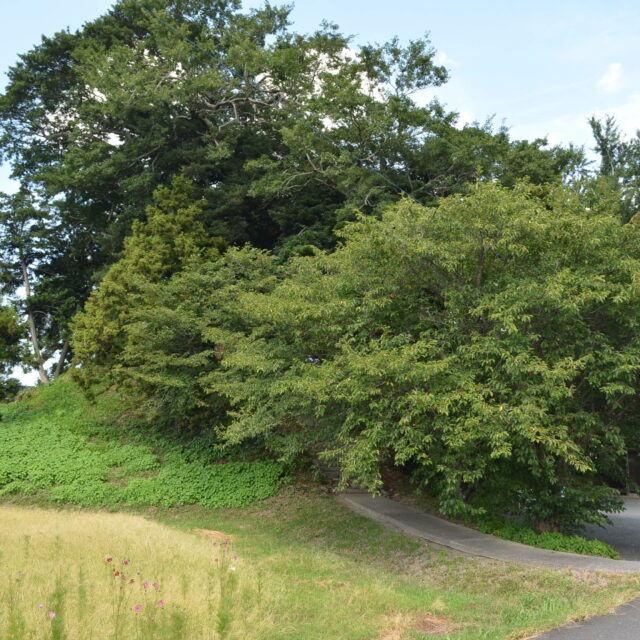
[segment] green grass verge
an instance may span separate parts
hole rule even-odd
[[[640,577],[543,570],[458,557],[385,529],[353,513],[312,486],[296,486],[244,507],[162,506],[162,499],[147,509],[132,500],[127,510],[182,532],[179,540],[164,528],[148,529],[142,519],[128,520],[121,514],[34,511],[14,508],[13,525],[1,526],[8,518],[0,517],[0,637],[25,638],[85,638],[89,627],[95,640],[112,636],[115,623],[128,631],[123,637],[200,638],[219,628],[218,637],[263,640],[416,640],[438,635],[449,640],[516,640],[571,620],[601,613],[637,595]],[[13,447],[13,456],[3,456],[4,483],[21,482],[31,495],[5,492],[5,502],[51,506],[61,495],[53,489],[72,486],[86,472],[99,483],[126,490],[134,480],[155,477],[165,468],[196,468],[205,462],[174,449],[163,452],[134,438],[128,442],[113,440],[114,399],[89,406],[68,382],[63,381],[20,404],[4,408],[0,431],[4,446]],[[144,593],[135,571],[162,584],[163,618],[139,618],[134,608]],[[226,571],[237,568],[232,582],[214,564],[218,547],[209,540],[196,539],[192,529],[216,530],[234,538]],[[111,572],[102,572],[106,554],[130,561],[135,583],[110,587]],[[29,464],[27,441],[32,443],[38,463]],[[55,606],[63,607],[64,615],[46,618]],[[156,622],[162,625],[162,635],[153,635]],[[127,506],[110,502],[108,508]]]
[[[539,631],[599,612],[606,612],[610,606],[634,597],[640,584],[640,577],[591,574],[574,571],[552,571],[458,556],[386,529],[369,520],[354,514],[330,497],[302,488],[287,488],[281,495],[240,510],[217,510],[212,513],[197,507],[155,512],[154,517],[165,523],[185,529],[200,528],[222,530],[233,535],[237,552],[255,566],[267,567],[278,576],[274,585],[288,584],[291,588],[282,592],[286,609],[294,612],[298,620],[289,630],[283,629],[274,634],[274,638],[290,640],[306,638],[365,638],[369,640],[417,640],[437,636],[452,640],[492,640],[526,638]],[[345,614],[329,614],[333,598],[354,599],[354,609]],[[354,595],[366,593],[366,608]]]
[[[133,639],[194,640],[215,637],[237,640],[425,640],[436,635],[448,640],[517,640],[573,620],[605,612],[637,595],[640,577],[546,570],[460,557],[423,544],[352,513],[333,499],[309,487],[287,487],[280,495],[242,509],[208,509],[192,506],[146,510],[144,519],[123,514],[44,510],[0,505],[0,549],[8,551],[0,561],[0,637],[15,640],[57,637],[71,640],[112,638],[117,627],[119,636]],[[195,528],[233,539],[229,546],[193,533]],[[150,591],[143,581],[160,583],[159,591]],[[55,612],[56,637],[47,612]],[[126,573],[125,582],[111,570]],[[104,561],[113,557],[114,567]]]
[[[571,535],[560,532],[549,531],[538,534],[531,528],[515,523],[506,521],[502,519],[487,518],[478,520],[476,524],[481,531],[505,539],[535,547],[558,551],[616,559],[620,559],[620,555],[611,545],[599,540],[590,540],[578,535]]]

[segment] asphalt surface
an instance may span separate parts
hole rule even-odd
[[[536,548],[487,535],[475,530],[449,522],[417,508],[382,497],[373,497],[365,493],[344,493],[338,498],[355,511],[381,523],[393,527],[413,536],[465,554],[505,561],[558,569],[569,568],[588,571],[602,571],[614,573],[640,573],[640,561],[626,560],[618,560],[560,552]]]
[[[585,528],[585,538],[598,539],[611,545],[618,551],[623,559],[630,560],[640,560],[640,497],[623,497],[626,510],[619,514],[613,514],[609,516],[614,525],[603,528],[598,526],[589,526]],[[640,629],[639,627],[637,638],[640,638]]]
[[[638,640],[640,636],[640,598],[619,607],[614,614],[602,616],[593,617],[579,623],[575,623],[549,631],[535,637],[535,640]]]

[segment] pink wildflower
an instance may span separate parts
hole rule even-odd
[[[161,607],[165,605],[163,604],[165,604],[163,600],[159,600],[156,604],[156,606]]]
[[[149,584],[147,581],[144,581],[142,584],[143,588],[146,589],[148,588]]]
[[[155,582],[152,585],[155,591],[158,591],[160,586],[159,583]]]
[[[109,563],[110,563],[114,560],[113,559],[112,557],[108,557],[107,559],[106,557],[106,562]]]
[[[54,619],[56,617],[56,613],[52,611],[51,610],[48,614],[49,618]]]
[[[134,610],[136,614],[140,613],[142,609],[142,605],[141,604],[137,604],[134,606]]]

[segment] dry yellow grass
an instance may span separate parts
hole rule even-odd
[[[1,506],[0,511],[0,602],[0,637],[17,639],[56,637],[66,640],[82,640],[120,637],[179,638],[183,639],[268,637],[268,629],[275,622],[269,615],[269,600],[276,596],[272,592],[265,597],[258,578],[229,545],[172,529],[136,516],[120,514],[66,512]],[[233,603],[251,600],[255,606],[236,608]]]
[[[449,640],[494,640],[530,637],[535,632],[574,619],[603,612],[637,594],[638,578],[548,571],[454,557],[418,544],[349,513],[329,498],[293,491],[248,509],[211,511],[193,508],[150,513],[169,525],[134,515],[51,510],[0,505],[0,640],[325,640],[411,640],[440,636]]]

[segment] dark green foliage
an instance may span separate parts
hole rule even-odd
[[[296,260],[287,277],[270,293],[244,293],[237,300],[248,331],[210,329],[210,338],[226,346],[221,368],[207,378],[211,390],[228,396],[234,409],[226,435],[232,442],[261,437],[284,458],[297,456],[302,450],[320,447],[341,465],[345,478],[354,478],[374,489],[380,485],[379,466],[386,462],[413,465],[424,485],[439,496],[441,509],[449,514],[473,511],[473,494],[500,492],[504,513],[517,508],[525,496],[531,502],[526,509],[539,526],[563,526],[565,515],[577,522],[604,522],[603,510],[621,507],[613,492],[601,488],[598,473],[624,464],[624,436],[638,422],[637,376],[640,365],[640,344],[636,328],[640,319],[640,239],[635,225],[621,226],[616,216],[596,208],[586,209],[571,192],[557,187],[540,199],[532,189],[519,185],[513,192],[491,184],[478,186],[471,196],[445,198],[437,209],[425,209],[408,200],[388,210],[381,220],[363,217],[344,232],[345,245],[332,254]]]
[[[85,313],[76,319],[74,341],[77,359],[84,367],[74,374],[88,384],[101,384],[105,375],[114,380],[132,397],[136,398],[148,424],[169,427],[173,433],[183,435],[189,432],[206,432],[226,421],[227,400],[216,393],[211,393],[202,382],[208,373],[217,369],[225,346],[214,343],[206,334],[212,324],[222,328],[240,328],[244,324],[242,313],[236,306],[237,297],[243,292],[268,292],[279,282],[283,269],[271,255],[249,247],[241,249],[231,248],[214,261],[199,259],[193,250],[181,265],[173,265],[173,277],[162,279],[163,270],[155,267],[146,272],[135,263],[138,258],[153,265],[155,252],[149,249],[150,222],[128,241],[124,256],[107,274],[100,289],[92,295]],[[97,354],[103,354],[110,369],[99,368]],[[140,283],[135,289],[136,277]]]
[[[77,361],[93,368],[103,375],[103,369],[114,364],[125,343],[125,328],[137,309],[146,305],[149,288],[156,283],[165,281],[178,272],[190,261],[197,264],[217,259],[220,249],[224,244],[221,239],[207,236],[202,225],[203,200],[194,199],[189,181],[183,178],[174,178],[171,187],[159,187],[154,193],[154,204],[147,207],[147,220],[134,223],[132,235],[127,238],[121,259],[110,268],[102,280],[100,288],[91,294],[83,311],[74,318],[72,343]]]
[[[592,117],[589,121],[595,142],[595,150],[600,156],[600,165],[595,176],[599,198],[603,198],[603,193],[608,196],[613,210],[617,210],[624,223],[633,218],[640,210],[640,137],[637,133],[632,139],[624,139],[613,116],[606,116],[602,121]]]
[[[170,425],[179,430],[194,429],[198,431],[215,426],[226,420],[227,400],[218,394],[209,392],[201,381],[210,372],[217,369],[225,347],[208,339],[207,330],[211,324],[228,328],[244,326],[242,315],[236,307],[236,299],[243,291],[268,292],[278,283],[281,269],[271,255],[251,248],[238,249],[230,248],[218,261],[201,264],[194,262],[167,282],[158,284],[147,290],[148,304],[134,308],[132,322],[125,327],[126,343],[118,360],[119,378],[127,390],[140,398],[147,410],[148,419]]]
[[[3,376],[10,372],[11,368],[21,360],[22,356],[22,342],[26,333],[26,328],[13,308],[8,306],[0,306],[0,376]]]
[[[570,535],[556,531],[547,531],[539,534],[530,528],[498,518],[484,517],[477,521],[478,527],[482,532],[495,535],[501,538],[536,547],[558,551],[599,556],[610,558],[619,559],[619,554],[608,544],[598,540],[589,540],[577,535]]]
[[[7,377],[0,379],[0,402],[5,402],[14,400],[23,388],[23,386],[17,378]]]
[[[197,451],[228,443],[273,452],[286,461],[312,448],[339,462],[345,476],[377,488],[381,463],[409,464],[450,513],[479,509],[473,499],[497,492],[505,500],[494,508],[555,526],[603,520],[602,512],[617,505],[614,494],[599,487],[602,477],[619,477],[626,444],[637,440],[637,243],[635,226],[619,227],[613,210],[629,220],[635,205],[635,145],[622,143],[612,122],[592,124],[603,160],[601,181],[588,183],[579,199],[555,185],[584,167],[580,151],[548,146],[545,140],[515,141],[489,122],[456,128],[456,115],[436,103],[417,105],[413,93],[447,81],[427,37],[402,45],[397,41],[357,48],[331,24],[308,36],[288,32],[288,8],[265,7],[244,14],[237,1],[120,0],[108,13],[73,33],[62,32],[41,41],[10,70],[8,87],[0,98],[0,152],[23,185],[19,195],[4,199],[1,218],[3,291],[10,295],[27,286],[26,300],[14,304],[28,318],[33,354],[20,358],[38,366],[42,383],[49,379],[43,362],[59,352],[57,373],[71,360],[75,377],[90,394],[115,383],[130,395],[147,422],[138,429],[191,440],[192,459],[180,450],[156,476],[130,480],[130,474],[156,472],[139,450],[122,450],[117,464],[101,449],[79,483],[80,461],[58,470],[51,458],[77,446],[62,432],[43,431],[50,456],[34,466],[35,483],[18,474],[7,486],[27,490],[51,485],[53,497],[106,504],[113,500],[158,501],[161,484],[170,500],[216,502],[205,486],[228,486],[221,466],[209,467]],[[248,488],[253,467],[234,469]]]
[[[563,487],[559,488],[545,478],[539,478],[534,484],[523,482],[513,467],[504,464],[500,469],[500,474],[482,484],[481,488],[474,494],[472,502],[481,512],[510,514],[528,527],[543,531],[548,527],[566,533],[576,533],[576,524],[611,524],[606,514],[622,511],[618,490],[596,483],[593,478],[565,474]],[[618,463],[620,467],[624,466],[623,460],[619,458]],[[606,462],[599,461],[606,469]]]
[[[12,399],[21,387],[19,381],[10,377],[13,367],[26,358],[24,350],[24,339],[26,335],[26,328],[14,308],[0,305],[0,402]]]
[[[117,440],[89,438],[87,434],[104,431],[99,422],[108,417],[115,419],[123,408],[117,404],[117,398],[102,400],[102,411],[107,414],[97,418],[76,387],[68,380],[61,380],[49,390],[19,404],[4,407],[0,427],[0,495],[19,494],[35,495],[58,502],[97,508],[101,507],[191,504],[199,503],[208,507],[239,507],[276,494],[283,474],[283,466],[271,461],[214,463],[212,452],[195,459],[185,456],[178,447],[154,448],[142,443],[123,444]],[[105,409],[115,401],[115,406]]]
[[[336,230],[359,212],[375,215],[406,192],[430,204],[451,193],[464,192],[478,176],[510,183],[525,175],[533,182],[555,181],[572,170],[580,156],[572,149],[549,148],[544,140],[512,142],[504,130],[494,132],[490,124],[455,128],[456,115],[435,102],[418,106],[413,92],[445,83],[448,72],[435,63],[435,52],[426,37],[403,45],[396,40],[357,48],[331,24],[305,36],[288,31],[288,8],[269,6],[243,13],[239,1],[118,1],[110,11],[74,33],[62,32],[44,38],[11,68],[6,89],[0,97],[0,155],[11,164],[25,194],[35,200],[33,222],[37,211],[46,212],[46,235],[30,271],[40,334],[48,350],[65,349],[63,361],[68,361],[68,323],[121,250],[136,220],[145,220],[153,192],[183,174],[193,185],[193,200],[202,203],[201,232],[206,238],[222,237],[229,243],[277,250],[284,257],[310,254],[314,247],[333,248]]]

